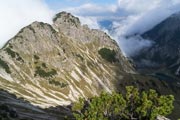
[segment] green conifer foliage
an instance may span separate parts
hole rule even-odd
[[[139,92],[138,88],[136,88],[132,86],[128,86],[127,88],[126,86],[126,94],[116,93],[114,92],[111,94],[103,92],[100,96],[97,96],[88,100],[83,99],[81,98],[78,102],[73,105],[72,109],[74,112],[74,117],[78,120],[155,120],[155,118],[159,115],[165,116],[170,114],[172,111],[174,107],[173,106],[174,96],[170,95],[158,95],[158,93],[154,90],[145,91]]]

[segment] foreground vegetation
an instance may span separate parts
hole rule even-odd
[[[109,93],[102,93],[99,97],[95,97],[89,100],[86,100],[81,98],[78,102],[74,104],[72,108],[74,116],[77,120],[155,120],[155,118],[159,115],[165,116],[169,115],[172,111],[174,107],[173,108],[174,96],[172,95],[158,95],[158,93],[154,90],[145,91],[139,92],[138,88],[132,87],[133,86],[130,86],[126,87],[126,92],[125,94],[117,93],[107,94]]]

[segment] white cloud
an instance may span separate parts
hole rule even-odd
[[[149,40],[136,39],[135,37],[129,38],[131,39],[126,39],[126,36],[130,36],[136,34],[141,34],[149,30],[162,21],[172,14],[176,12],[180,11],[180,1],[178,0],[130,0],[123,1],[125,0],[119,0],[118,12],[122,12],[126,13],[126,14],[125,18],[121,21],[116,22],[113,24],[115,29],[113,33],[114,38],[115,37],[119,44],[121,48],[127,56],[131,56],[137,53],[143,48],[152,45]]]
[[[136,33],[142,33],[150,29],[172,14],[178,11],[180,11],[180,1],[174,0],[167,0],[169,1],[163,0],[126,0],[129,1],[129,4],[123,1],[124,0],[119,0],[119,9],[124,8],[125,12],[127,12],[129,13],[127,18],[126,20],[127,24],[125,25],[126,27],[125,33],[128,35]],[[124,4],[121,4],[122,3]]]
[[[86,25],[84,24],[88,25],[91,29],[100,29],[100,27],[97,21],[96,17],[90,17],[76,16],[80,19],[81,23],[81,24]]]
[[[172,14],[180,10],[180,0],[117,0],[117,4],[104,5],[102,6],[95,4],[87,3],[78,7],[72,7],[59,9],[62,11],[67,11],[72,13],[77,16],[79,16],[82,23],[87,24],[92,28],[98,29],[101,28],[99,22],[105,20],[113,21],[112,27],[111,31],[108,31],[113,38],[118,42],[120,47],[127,56],[132,55],[136,52],[136,53],[144,47],[151,45],[151,43],[147,40],[143,41],[141,38],[140,40],[135,38],[126,39],[126,36],[130,36],[137,33],[141,34],[142,33],[150,29]],[[23,27],[27,25],[36,20],[37,21],[50,22],[53,15],[53,10],[52,12],[42,0],[5,0],[1,1],[0,8],[0,27],[1,25],[0,32],[0,47],[9,39],[14,35]],[[127,49],[126,50],[127,46],[132,47],[132,49]],[[106,30],[103,28],[104,32],[108,30]],[[136,46],[132,45],[136,43]]]
[[[116,12],[117,8],[117,5],[113,5],[113,4],[102,6],[90,3],[85,3],[87,4],[84,4],[78,7],[72,7],[60,9],[71,13],[72,13],[76,15],[82,16],[85,17],[95,17],[99,19],[99,16],[101,19],[101,17],[105,18],[103,17],[108,17],[113,16],[113,12]]]
[[[0,7],[0,47],[1,47],[11,38],[23,27],[35,21],[41,21],[49,23],[51,23],[51,18],[52,18],[54,14],[42,0],[1,0]]]
[[[137,13],[141,13],[154,8],[158,6],[160,1],[162,0],[150,0],[152,1],[148,0],[118,0],[118,5],[120,10],[121,9],[127,12]]]
[[[118,41],[117,41],[120,45],[122,50],[123,50],[124,55],[127,56],[132,56],[137,55],[140,50],[145,47],[149,47],[154,44],[152,43],[154,42],[152,42],[148,40],[143,39],[139,36],[136,36],[128,38],[122,37],[117,38],[122,40]]]
[[[145,40],[134,38],[126,39],[126,36],[131,36],[137,33],[137,34],[141,34],[148,30],[152,28],[159,23],[175,12],[180,11],[180,0],[117,0],[118,4],[116,5],[102,6],[94,4],[86,4],[79,7],[73,8],[68,9],[69,11],[82,17],[86,17],[86,19],[90,18],[94,18],[95,19],[91,19],[91,23],[98,23],[99,21],[106,20],[111,20],[113,24],[112,27],[111,31],[109,31],[110,35],[119,43],[119,45],[125,54],[125,55],[129,56],[134,54],[138,52],[141,48],[146,47],[152,45],[149,40]],[[86,23],[90,25],[90,26],[93,25],[88,22]],[[127,48],[127,45],[129,49],[125,49]]]

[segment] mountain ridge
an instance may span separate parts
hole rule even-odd
[[[97,95],[104,90],[108,92],[114,91],[118,78],[122,79],[124,74],[134,73],[133,67],[122,54],[116,42],[110,38],[107,34],[98,30],[92,30],[85,26],[77,25],[72,25],[73,18],[79,24],[77,18],[68,13],[63,12],[61,13],[61,18],[58,17],[53,25],[36,21],[24,28],[0,50],[1,67],[0,72],[0,88],[7,90],[10,92],[15,94],[19,97],[23,97],[35,105],[42,107],[46,107],[60,105],[69,105],[73,101],[77,100],[79,96],[85,97],[85,98]],[[116,60],[115,62],[110,62],[102,58],[98,51],[104,48],[106,48],[111,55],[114,50],[115,54],[114,56]],[[65,21],[67,16],[71,18]]]
[[[180,45],[179,47],[180,40],[179,42],[180,36],[179,37],[180,23],[180,12],[179,12],[172,15],[168,18],[163,21],[152,29],[148,31],[141,35],[143,38],[148,39],[153,42],[153,45],[152,46],[148,48],[144,48],[140,53],[140,54],[134,57],[135,61],[137,61],[137,63],[141,63],[137,66],[143,66],[143,65],[147,67],[149,66],[150,68],[154,66],[156,68],[169,69],[171,73],[175,75],[179,75],[179,51]],[[147,65],[144,61],[144,64],[142,60],[146,61],[147,63]],[[149,64],[148,66],[148,63],[152,63],[155,65]],[[147,52],[148,54],[148,55],[146,54]]]
[[[176,113],[175,114],[173,113],[171,118],[175,119],[179,118],[179,108],[176,106],[180,106],[179,102],[180,98],[179,94],[180,90],[180,77],[179,79],[180,71],[180,50],[179,52],[180,46],[180,12],[179,12],[172,15],[166,19],[150,30],[142,34],[141,37],[150,41],[153,42],[152,46],[145,48],[144,48],[136,55],[132,57],[134,63],[138,71],[143,74],[151,75],[161,80],[166,81],[167,84],[169,84],[176,94],[174,94],[175,96],[175,109]]]

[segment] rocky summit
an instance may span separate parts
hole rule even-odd
[[[131,64],[122,54],[116,42],[109,37],[106,33],[98,30],[91,29],[86,25],[82,25],[77,17],[65,12],[61,12],[54,17],[52,25],[40,22],[34,22],[28,26],[19,31],[19,33],[10,40],[0,51],[0,88],[14,94],[19,98],[22,98],[34,105],[44,108],[61,105],[68,105],[75,101],[80,97],[88,98],[99,94],[103,91],[111,92],[117,89],[116,87],[118,80],[122,80],[126,74],[135,73]]]

